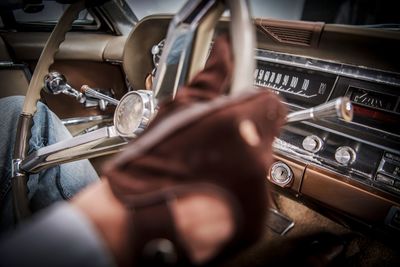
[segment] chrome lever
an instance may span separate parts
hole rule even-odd
[[[293,112],[287,115],[287,119],[286,123],[290,123],[295,122],[311,120],[317,120],[329,118],[337,118],[342,119],[347,122],[352,121],[353,117],[353,107],[348,97],[340,97],[326,103],[307,109],[299,111]]]
[[[81,93],[77,90],[72,87],[68,84],[66,79],[65,76],[59,73],[54,71],[55,72],[51,72],[45,76],[45,85],[44,89],[49,93],[56,95],[61,93],[76,98],[80,103],[84,103],[86,101],[86,97]]]
[[[108,102],[109,103],[116,106],[118,105],[119,101],[113,98],[99,92],[91,88],[87,85],[83,85],[80,90],[85,96],[90,97]]]

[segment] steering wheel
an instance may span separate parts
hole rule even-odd
[[[14,212],[17,222],[31,215],[27,193],[27,180],[30,174],[58,164],[89,158],[116,152],[120,150],[126,141],[111,145],[107,141],[116,137],[133,138],[142,131],[154,114],[155,107],[165,101],[173,99],[179,87],[187,82],[200,70],[204,67],[215,26],[225,9],[230,10],[231,20],[230,24],[231,40],[234,64],[230,95],[235,95],[253,86],[254,60],[254,31],[246,0],[189,0],[174,17],[169,26],[164,49],[159,64],[153,86],[153,92],[145,92],[135,91],[127,93],[119,102],[114,119],[114,126],[104,128],[45,147],[27,156],[29,139],[37,102],[40,98],[40,92],[44,85],[44,78],[54,60],[54,56],[79,12],[85,7],[85,2],[82,0],[70,5],[61,18],[51,34],[40,57],[29,85],[22,112],[19,119],[13,158],[12,185]],[[127,59],[124,66],[129,81],[132,82],[132,67]],[[129,51],[125,51],[124,58],[129,58]],[[139,105],[138,109],[134,108],[126,109],[133,105]]]

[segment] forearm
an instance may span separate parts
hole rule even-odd
[[[112,258],[105,245],[102,238],[100,237],[90,221],[78,209],[67,203],[58,204],[40,213],[30,221],[22,225],[14,231],[9,233],[0,240],[0,262],[2,266],[96,266],[101,267],[114,265]]]
[[[106,179],[102,179],[102,181],[89,187],[72,199],[71,204],[82,212],[91,222],[105,242],[107,248],[113,256],[116,263],[120,266],[125,266],[130,265],[129,258],[131,246],[128,239],[129,233],[129,225],[132,221],[131,215],[121,202],[116,199],[111,190]]]

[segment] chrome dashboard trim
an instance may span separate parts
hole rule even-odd
[[[350,135],[334,129],[317,124],[312,122],[306,121],[302,122],[303,123],[322,130],[348,138],[358,142],[367,144],[386,151],[389,152],[393,153],[398,154],[399,151],[394,148],[381,145],[377,143],[373,142],[360,138],[356,136]],[[374,128],[370,128],[375,130],[377,130]],[[359,124],[363,127],[364,125]]]
[[[344,166],[334,161],[320,156],[315,153],[309,152],[301,148],[291,144],[279,138],[275,138],[273,145],[273,151],[276,153],[280,153],[291,157],[295,157],[296,159],[309,162],[311,164],[312,162],[316,166],[324,168],[327,170],[332,171],[341,175],[354,174],[367,179],[371,179],[372,175],[350,167],[346,168],[343,172],[342,167]],[[330,165],[325,165],[328,163]]]
[[[20,158],[16,159],[12,159],[11,168],[11,177],[15,178],[16,177],[24,176],[24,175],[21,171],[20,165],[22,161],[22,159],[18,159]]]
[[[15,66],[14,62],[13,61],[9,61],[5,60],[7,61],[0,61],[0,68],[7,68]]]
[[[64,125],[67,126],[74,125],[91,122],[98,121],[100,122],[106,120],[112,121],[112,117],[111,116],[103,115],[96,115],[94,116],[78,117],[63,119],[61,120]]]
[[[29,155],[20,162],[20,170],[31,173],[36,173],[47,168],[60,164],[82,159],[85,159],[118,152],[122,150],[124,146],[127,142],[119,138],[119,137],[113,126],[108,127],[104,127],[100,129],[65,140],[59,142],[45,147],[40,148]],[[107,144],[108,141],[114,141],[112,145]]]
[[[400,74],[371,68],[363,66],[356,66],[333,61],[325,60],[297,55],[276,52],[260,49],[255,49],[256,54],[255,59],[272,63],[276,63],[318,71],[342,76],[352,78],[394,86],[400,86]]]

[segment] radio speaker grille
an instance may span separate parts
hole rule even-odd
[[[323,27],[323,23],[303,22],[284,21],[268,20],[264,20],[258,19],[254,22],[256,22],[257,28],[263,33],[278,42],[292,45],[305,46],[318,46],[319,38]]]

